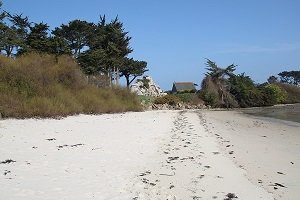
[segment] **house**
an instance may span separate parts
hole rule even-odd
[[[185,92],[187,92],[196,91],[195,84],[192,82],[174,82],[173,85],[172,89],[172,93]]]

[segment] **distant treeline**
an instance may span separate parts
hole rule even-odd
[[[193,105],[197,105],[203,103],[214,108],[227,108],[250,107],[272,106],[276,104],[299,103],[300,101],[300,89],[299,85],[300,81],[300,71],[285,71],[278,74],[278,77],[274,76],[269,77],[268,82],[257,84],[248,76],[244,73],[239,74],[235,74],[236,65],[232,64],[224,68],[219,67],[216,63],[208,59],[207,58],[206,65],[207,73],[202,81],[200,90],[196,92],[194,91],[181,91],[174,94],[170,94],[154,99],[153,103],[160,104],[168,104],[173,106],[181,102],[182,103]]]
[[[51,31],[46,23],[42,22],[38,23],[30,22],[28,18],[17,14],[13,14],[2,10],[0,0],[0,118],[7,117],[23,118],[28,117],[58,117],[82,113],[91,114],[120,112],[141,110],[141,105],[135,94],[130,93],[127,89],[120,88],[112,84],[113,80],[117,83],[120,76],[124,76],[128,84],[146,71],[147,62],[135,60],[127,56],[133,51],[130,46],[131,37],[124,31],[123,24],[117,18],[107,23],[105,16],[101,16],[97,24],[76,19],[60,26]]]
[[[255,84],[251,78],[244,73],[236,75],[234,72],[237,66],[233,64],[225,68],[218,67],[216,63],[208,59],[207,60],[206,64],[208,72],[202,83],[202,88],[200,92],[200,97],[209,105],[216,107],[245,107],[268,106],[284,103],[295,103],[300,102],[300,87],[298,87],[300,78],[300,71],[282,72],[278,74],[279,78],[272,76],[268,79],[268,82],[260,84]]]
[[[75,58],[85,74],[90,75],[97,75],[100,73],[107,75],[109,81],[113,80],[117,83],[120,77],[124,76],[126,80],[127,86],[138,76],[142,75],[147,69],[147,62],[136,60],[127,56],[134,50],[130,46],[130,42],[131,38],[123,27],[123,23],[116,17],[113,21],[107,22],[105,15],[101,16],[98,23],[94,23],[76,19],[71,21],[67,24],[63,24],[59,27],[54,28],[54,30],[49,30],[48,24],[43,22],[30,22],[28,17],[1,10],[1,0],[0,3],[0,53],[8,57],[16,57],[30,53],[36,53],[49,54],[58,56],[63,55],[69,55]]]

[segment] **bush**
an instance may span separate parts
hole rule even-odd
[[[202,104],[204,103],[202,99],[198,97],[200,96],[199,95],[195,93],[180,93],[178,94],[179,93],[175,94],[176,98],[177,96],[181,102],[192,105],[197,105]]]
[[[203,100],[205,103],[205,105],[209,105],[213,107],[217,107],[219,104],[219,94],[215,92],[211,91],[204,90],[202,91],[201,91],[199,95],[200,95],[200,96]]]
[[[177,94],[182,94],[191,93],[195,93],[198,91],[194,89],[190,89],[192,90],[182,90],[177,92]]]
[[[125,88],[98,88],[92,85],[89,85],[79,67],[71,57],[65,56],[57,57],[49,55],[29,54],[31,55],[25,55],[14,60],[13,59],[0,56],[0,112],[3,117],[14,117],[18,118],[31,117],[56,117],[82,113],[106,113],[130,111],[137,111],[141,110],[140,103],[136,95],[132,94]]]
[[[269,106],[281,103],[284,103],[287,97],[287,92],[278,86],[274,84],[263,84],[262,87],[260,87],[262,93],[263,101],[264,99],[264,104],[265,106]]]
[[[286,91],[287,95],[284,103],[300,103],[300,88],[299,86],[291,85],[293,84],[279,83],[273,83],[278,86],[285,91]]]
[[[260,91],[259,91],[251,78],[243,73],[242,74],[230,77],[229,79],[230,87],[230,92],[234,97],[238,103],[240,107],[247,107],[260,106],[263,104],[262,101],[262,95]]]
[[[167,94],[169,95],[162,96],[155,99],[154,102],[156,104],[164,104],[173,105],[173,106],[178,104],[180,101],[180,99],[176,96],[171,94]]]

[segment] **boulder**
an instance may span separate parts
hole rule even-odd
[[[149,96],[153,97],[157,97],[167,95],[161,89],[153,80],[150,76],[145,76],[141,79],[138,79],[135,84],[132,84],[130,88],[132,92],[134,92],[138,95]]]

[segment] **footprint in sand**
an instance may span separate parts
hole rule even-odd
[[[49,139],[44,139],[50,141],[55,141],[57,139],[55,138],[47,138]]]
[[[233,193],[229,193],[225,196],[227,197],[223,200],[231,200],[235,198],[237,199],[238,197]]]
[[[11,159],[7,159],[4,161],[0,162],[0,164],[9,164],[15,162],[17,162]]]

